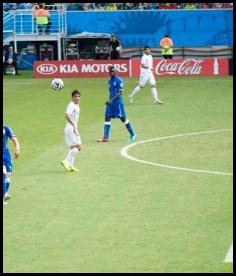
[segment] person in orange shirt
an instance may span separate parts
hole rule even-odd
[[[50,23],[49,18],[49,11],[45,9],[44,8],[43,4],[39,4],[39,8],[36,10],[35,11],[35,15],[37,23],[39,34],[43,33],[42,32],[43,27],[44,28],[46,29]],[[47,31],[48,33],[48,30]]]
[[[162,54],[165,60],[166,59],[172,59],[173,55],[173,42],[171,38],[170,38],[168,34],[167,33],[164,37],[164,38],[161,39],[160,44],[160,45],[162,49]]]

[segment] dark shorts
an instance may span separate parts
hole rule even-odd
[[[172,59],[173,56],[171,55],[163,55],[164,59]]]
[[[126,115],[124,105],[123,103],[111,103],[113,104],[106,105],[105,112],[105,117],[114,118],[121,118],[126,117]]]

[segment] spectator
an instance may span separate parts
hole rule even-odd
[[[104,10],[104,6],[103,3],[96,3],[95,8],[93,9],[98,10]]]
[[[10,45],[7,52],[6,52],[4,61],[3,66],[3,71],[5,76],[6,74],[6,67],[9,65],[13,65],[15,68],[15,74],[18,75],[19,75],[18,71],[17,62],[17,56],[15,52],[13,51],[13,47],[11,46]]]
[[[184,9],[196,9],[196,4],[192,3],[186,3],[184,7]]]
[[[111,39],[109,43],[110,51],[110,59],[119,59],[120,57],[121,48],[121,44],[117,37],[114,34],[113,36],[112,34]]]
[[[117,3],[117,9],[119,10],[123,10],[123,3]]]
[[[233,9],[233,3],[224,3],[223,8],[228,9]]]
[[[225,3],[213,3],[212,8],[215,9],[219,9],[223,8],[223,4]]]
[[[79,6],[80,11],[81,10],[86,10],[84,11],[89,10],[91,9],[91,3],[80,3]]]
[[[39,8],[35,11],[35,15],[38,28],[39,34],[42,34],[43,28],[47,33],[49,32],[48,28],[48,24],[50,28],[49,11],[45,9],[44,8],[43,4],[39,4]]]
[[[170,9],[196,9],[198,8],[203,9],[212,8],[217,9],[224,8],[233,9],[233,3],[138,3],[134,3],[64,3],[68,10],[148,10],[165,9],[169,10]],[[38,3],[3,3],[3,10],[6,12],[10,10],[25,9],[30,9],[34,5]],[[48,10],[52,9],[56,10],[61,8],[61,4],[55,3],[47,3],[48,9]]]
[[[167,3],[160,3],[159,5],[159,9],[169,9],[169,5],[168,7]]]
[[[144,11],[145,10],[152,10],[152,8],[151,3],[143,3],[142,7]]]
[[[138,2],[134,3],[133,2],[133,6],[132,9],[135,10],[143,10],[143,8],[142,3],[136,3]]]
[[[209,8],[209,3],[200,3],[199,5],[199,9],[209,9],[210,7]]]
[[[81,11],[85,10],[83,4],[84,3],[79,3],[78,6],[78,10]]]
[[[105,10],[111,10],[109,11],[117,10],[117,7],[115,3],[109,3],[105,6]]]
[[[123,3],[121,6],[121,10],[131,10],[133,6],[133,3]]]
[[[163,37],[165,38],[162,38],[160,42],[160,46],[162,47],[162,54],[165,60],[166,59],[172,59],[173,55],[173,42],[171,38],[170,38],[168,34],[167,34]]]
[[[178,7],[177,3],[166,3],[169,4],[169,9],[179,9],[179,5]]]

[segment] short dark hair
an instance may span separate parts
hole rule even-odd
[[[72,97],[74,97],[77,93],[80,97],[81,95],[81,94],[78,90],[74,90],[73,92],[72,90]]]
[[[144,51],[146,49],[150,49],[150,46],[146,45],[144,47]]]
[[[109,68],[109,72],[115,72],[115,67],[114,66],[110,66]]]

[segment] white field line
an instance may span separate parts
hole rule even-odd
[[[232,243],[230,248],[224,260],[224,262],[233,262],[233,243]]]
[[[187,136],[197,135],[213,133],[221,132],[232,131],[232,129],[227,129],[223,130],[215,130],[199,132],[181,134],[163,137],[155,138],[141,141],[133,143],[124,147],[120,150],[121,155],[126,158],[131,160],[134,161],[150,165],[168,168],[171,169],[186,171],[196,172],[201,173],[205,173],[223,175],[233,175],[233,173],[227,172],[210,171],[206,170],[194,169],[182,167],[172,166],[164,164],[151,162],[143,160],[133,157],[128,154],[128,150],[132,147],[136,146],[137,145],[150,142],[170,139],[178,137]]]

